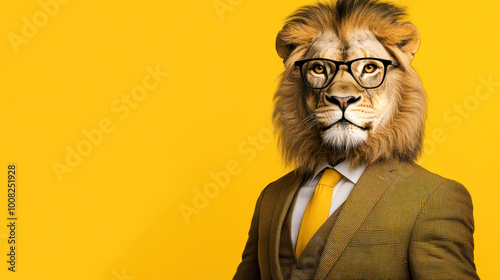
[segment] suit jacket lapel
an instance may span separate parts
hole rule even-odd
[[[271,272],[273,279],[277,279],[282,280],[283,278],[279,262],[279,249],[281,234],[281,230],[288,210],[293,200],[294,194],[306,178],[294,171],[294,175],[288,180],[284,180],[278,200],[277,200],[271,223],[270,231],[269,250],[270,260],[269,258]]]
[[[319,280],[325,279],[331,269],[373,208],[382,196],[390,184],[394,181],[395,175],[390,172],[397,169],[397,161],[385,163],[375,163],[367,167],[367,168],[353,189],[345,203],[332,230],[329,235],[315,275],[314,279]]]

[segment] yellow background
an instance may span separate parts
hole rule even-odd
[[[286,173],[274,140],[269,139],[272,99],[283,64],[274,51],[274,40],[287,15],[309,1],[219,0],[232,8],[219,15],[212,1],[169,1],[151,0],[123,1],[69,0],[52,7],[50,16],[37,1],[0,1],[0,122],[2,130],[0,153],[1,186],[6,186],[8,163],[15,162],[18,167],[17,273],[7,272],[6,187],[0,194],[0,279],[230,279],[239,263],[256,199],[266,185]],[[425,153],[421,162],[427,169],[465,184],[473,197],[476,226],[475,255],[478,272],[483,279],[500,279],[498,267],[500,194],[498,186],[500,79],[498,43],[500,2],[494,0],[466,1],[398,0],[409,7],[410,17],[421,33],[422,44],[414,62],[428,93],[429,107]],[[102,137],[86,156],[59,180],[53,167],[54,162],[66,165],[67,147],[74,149],[88,141],[83,131],[95,131],[103,120],[115,129]],[[123,106],[122,95],[128,96],[149,77],[148,67],[169,73],[126,115],[112,108],[113,104]],[[210,174],[224,172],[233,171],[224,189],[209,189],[217,183]],[[22,36],[27,22],[40,24],[35,30],[25,30],[30,37],[18,45],[11,43],[12,33]],[[179,208],[193,207],[195,214],[184,218]],[[212,190],[207,200],[200,199],[196,192]],[[495,81],[488,91],[481,80],[490,78]],[[456,106],[467,108],[462,116],[456,112]],[[490,94],[479,100],[475,93]]]

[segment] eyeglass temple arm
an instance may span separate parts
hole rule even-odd
[[[396,61],[392,61],[391,59],[391,65],[396,67],[400,66],[400,63]]]

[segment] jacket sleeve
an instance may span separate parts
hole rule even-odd
[[[260,270],[258,260],[258,224],[261,204],[265,189],[261,193],[257,201],[253,216],[251,223],[250,228],[248,235],[248,239],[246,245],[242,254],[242,260],[237,269],[236,273],[233,278],[233,280],[260,280]]]
[[[437,188],[423,205],[417,218],[411,236],[409,246],[409,262],[412,279],[479,279],[474,262],[473,252],[474,248],[473,238],[474,226],[472,201],[469,193],[464,186],[454,181],[448,180]]]

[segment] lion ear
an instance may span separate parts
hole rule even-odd
[[[296,45],[287,42],[284,36],[284,29],[282,29],[282,30],[278,32],[278,34],[276,38],[276,50],[279,56],[285,61],[286,61],[294,49],[295,49]]]
[[[416,27],[412,23],[407,22],[403,23],[399,23],[396,29],[396,39],[397,37],[396,45],[404,54],[408,59],[411,62],[419,48],[420,44],[420,35]]]

